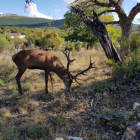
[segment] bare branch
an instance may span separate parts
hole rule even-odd
[[[134,7],[133,7],[128,16],[128,19],[132,21],[133,21],[134,17],[140,12],[140,3],[136,3],[138,4]]]
[[[113,21],[109,22],[102,22],[107,25],[108,24],[120,24],[120,22],[118,21]]]
[[[97,5],[103,7],[112,7],[113,6],[111,2],[107,3],[102,3],[96,0],[92,0],[92,2],[93,2]]]
[[[105,13],[110,12],[116,12],[116,10],[108,10],[104,11],[97,15],[99,16]]]
[[[123,2],[123,0],[118,0],[119,5],[121,6]]]

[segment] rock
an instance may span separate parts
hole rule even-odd
[[[120,107],[120,111],[125,111],[127,109],[124,107]]]
[[[91,114],[92,117],[98,118],[100,115],[98,114]]]
[[[101,119],[103,119],[109,121],[111,121],[120,122],[124,120],[124,119],[129,120],[130,117],[128,113],[122,112],[117,112],[119,113],[114,113],[106,115],[102,115],[102,116],[99,114],[91,114],[92,117],[98,118],[100,115]]]
[[[68,136],[67,139],[70,140],[83,140],[83,139],[78,137]]]
[[[60,137],[61,138],[57,138],[53,140],[64,140],[64,139]]]
[[[130,119],[130,115],[129,114],[125,114],[124,118],[126,119],[124,120],[129,120]]]
[[[11,101],[10,100],[6,100],[5,104],[8,105],[12,104],[11,103]]]
[[[124,112],[117,112],[119,113],[114,113],[100,117],[108,121],[119,121],[120,123],[120,121],[124,120],[124,116],[126,116],[128,114]]]
[[[127,127],[124,133],[124,135],[123,135],[121,140],[140,140],[140,124],[139,126],[135,125],[137,126],[133,126]]]
[[[136,109],[139,105],[140,107],[140,104],[136,102],[133,104],[133,109]]]
[[[140,119],[140,113],[137,114],[138,119]]]
[[[103,92],[103,96],[107,98],[108,96],[109,98],[109,96],[107,92]]]

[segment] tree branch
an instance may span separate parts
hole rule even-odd
[[[90,0],[93,2],[97,5],[103,7],[112,7],[113,6],[112,3],[108,2],[110,3],[102,3],[96,0]]]
[[[107,25],[110,24],[120,24],[120,22],[118,21],[113,21],[109,22],[102,22]]]
[[[99,16],[107,12],[116,12],[116,10],[108,10],[104,11],[97,15]]]
[[[128,19],[132,21],[133,21],[134,17],[140,12],[140,3],[136,3],[138,4],[134,7],[133,7],[128,16]]]
[[[119,5],[121,6],[123,2],[123,0],[118,0]]]

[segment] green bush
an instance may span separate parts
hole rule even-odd
[[[70,50],[71,52],[74,48],[74,43],[69,41],[65,43],[65,50],[68,51]]]
[[[64,124],[66,120],[64,119],[66,118],[64,118],[62,113],[58,114],[57,114],[54,124],[58,126]]]
[[[82,43],[79,41],[78,41],[74,43],[75,49],[76,51],[80,51],[81,46],[82,48]]]
[[[7,44],[8,46],[8,41],[7,41],[5,36],[0,34],[0,52],[2,52],[6,46]]]
[[[113,66],[115,63],[115,61],[110,59],[108,59],[106,63],[109,67]]]
[[[140,71],[140,62],[138,58],[138,57],[133,55],[129,60],[122,61],[114,64],[114,66],[112,68],[112,75],[116,76],[123,75],[130,77],[134,77],[136,73]]]
[[[135,55],[139,53],[139,48],[140,50],[139,46],[140,48],[140,34],[134,33],[133,33],[131,37],[130,47],[131,53],[132,51]]]
[[[28,134],[29,138],[33,139],[38,138],[45,137],[49,135],[49,127],[43,124],[44,125],[33,126],[29,128],[28,129]]]

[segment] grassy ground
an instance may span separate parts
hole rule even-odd
[[[64,92],[64,85],[62,80],[58,78],[54,72],[53,75],[54,86],[53,90],[49,81],[49,94],[45,95],[45,82],[44,71],[38,70],[27,70],[22,77],[21,80],[24,95],[20,96],[17,90],[16,82],[14,77],[15,77],[18,71],[16,65],[12,62],[11,57],[5,57],[5,55],[0,54],[0,119],[0,140],[50,140],[54,138],[59,136],[64,137],[70,135],[78,136],[82,137],[86,139],[98,139],[98,132],[94,131],[92,127],[87,129],[86,120],[90,120],[89,97],[92,92],[94,86],[98,84],[96,82],[104,80],[110,77],[111,73],[110,69],[106,65],[106,59],[104,53],[102,49],[96,50],[82,50],[78,52],[71,52],[70,59],[76,59],[70,66],[71,73],[75,74],[81,70],[86,69],[89,64],[90,54],[93,62],[95,61],[95,65],[97,68],[88,71],[86,76],[80,76],[81,81],[78,81],[82,84],[72,83],[72,92],[68,93]],[[64,65],[66,67],[67,62],[64,54],[60,51],[53,51]]]

